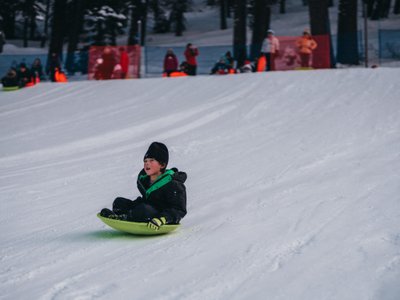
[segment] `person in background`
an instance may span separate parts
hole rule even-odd
[[[1,80],[3,87],[18,87],[19,85],[19,81],[18,79],[16,70],[14,68],[10,68],[5,76]]]
[[[188,74],[188,65],[186,61],[183,61],[179,66],[179,71],[185,73],[187,76]]]
[[[32,75],[36,81],[37,78],[39,78],[40,81],[44,80],[44,76],[43,67],[39,58],[36,58],[33,63],[31,67],[31,71]]]
[[[120,47],[119,49],[120,55],[120,59],[119,64],[121,68],[121,78],[123,79],[127,78],[129,66],[129,57],[127,52],[124,47]],[[114,69],[115,71],[115,68]]]
[[[224,56],[225,56],[225,63],[228,65],[230,69],[234,69],[234,59],[230,51],[227,51]]]
[[[246,59],[248,60],[245,60],[243,66],[239,68],[239,72],[242,73],[249,73],[254,72],[254,68],[255,69],[253,65],[250,60]]]
[[[27,84],[32,82],[32,75],[29,69],[27,68],[25,63],[21,63],[17,72],[17,75],[20,87],[25,87]]]
[[[297,38],[296,44],[300,57],[301,63],[301,67],[306,68],[307,68],[311,67],[310,60],[313,51],[317,48],[317,44],[315,40],[312,37],[309,30],[307,29],[303,31],[303,36],[298,39]]]
[[[177,71],[178,69],[178,60],[172,49],[168,49],[166,54],[164,58],[163,68],[163,72],[169,77],[171,73]]]
[[[212,69],[210,74],[228,74],[231,68],[229,64],[228,62],[227,64],[226,55],[222,56],[221,57],[215,64]]]
[[[56,82],[55,75],[55,74],[57,70],[61,70],[61,63],[57,54],[53,52],[54,53],[51,53],[50,59],[48,63],[47,74],[52,82]]]
[[[280,46],[279,40],[274,35],[274,31],[270,29],[267,32],[267,36],[263,41],[261,52],[265,55],[266,61],[266,71],[271,71],[275,70],[275,58],[279,56],[279,52]]]
[[[188,67],[187,74],[190,75],[195,76],[197,73],[197,60],[196,58],[199,54],[198,48],[193,45],[190,43],[188,43],[185,50],[184,55],[186,59],[187,67]]]

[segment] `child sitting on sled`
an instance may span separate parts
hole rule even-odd
[[[186,215],[186,189],[184,183],[187,177],[186,173],[178,171],[176,168],[166,169],[169,158],[168,148],[163,144],[158,142],[153,142],[148,149],[144,157],[144,167],[138,175],[137,184],[141,196],[134,200],[119,197],[114,200],[112,210],[105,208],[101,210],[100,215],[104,217],[121,220],[137,222],[147,222],[150,229],[157,230],[162,226],[166,224],[178,224],[182,218]]]

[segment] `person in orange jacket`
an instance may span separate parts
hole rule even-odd
[[[297,38],[296,44],[300,57],[301,63],[301,67],[310,67],[310,58],[312,53],[317,47],[318,46],[316,42],[312,37],[309,30],[307,29],[303,31],[303,36],[298,39]]]

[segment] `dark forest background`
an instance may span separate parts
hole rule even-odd
[[[39,40],[42,47],[49,47],[49,53],[61,54],[66,44],[68,53],[73,53],[81,45],[117,45],[117,37],[126,37],[126,45],[144,44],[148,19],[153,19],[152,31],[156,33],[174,32],[177,36],[183,35],[185,30],[185,13],[191,10],[192,4],[191,0],[2,0],[0,7],[0,30],[4,32],[7,39],[23,39],[23,44],[26,48],[31,40]],[[362,11],[371,20],[378,20],[400,12],[400,0],[298,0],[303,6],[308,6],[311,32],[314,35],[330,35],[331,28],[328,11],[333,5],[338,5],[337,52],[337,60],[342,63],[351,64],[359,64],[357,40],[358,11]],[[286,14],[286,0],[204,0],[204,4],[214,7],[219,10],[220,21],[219,25],[221,30],[227,29],[227,19],[232,18],[233,22],[233,43],[234,55],[240,66],[249,54],[251,57],[253,53],[247,53],[246,44],[250,40],[251,45],[260,45],[271,22],[271,6],[278,6],[281,14]],[[251,37],[247,37],[247,28],[251,29]],[[249,52],[256,51],[256,47],[251,47]]]

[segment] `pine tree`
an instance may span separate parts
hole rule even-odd
[[[117,11],[109,6],[105,5],[100,7],[96,7],[88,10],[85,16],[85,21],[87,29],[88,35],[88,42],[93,45],[99,45],[97,46],[108,45],[116,45],[116,38],[118,34],[122,34],[126,23],[127,19],[123,14]]]
[[[149,9],[153,12],[153,16],[154,22],[153,31],[156,33],[164,33],[169,32],[170,28],[170,24],[168,19],[163,5],[162,5],[160,0],[151,0],[149,3]]]

